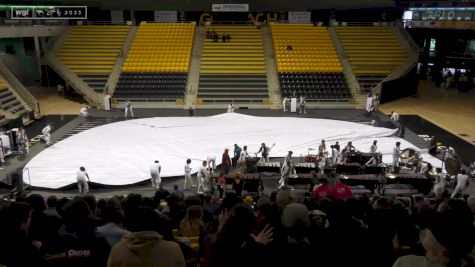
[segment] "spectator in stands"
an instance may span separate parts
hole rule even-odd
[[[178,244],[174,242],[164,240],[163,236],[159,234],[160,230],[159,227],[161,223],[159,215],[152,209],[147,207],[140,207],[135,211],[130,219],[128,228],[132,233],[126,234],[119,243],[114,246],[110,254],[108,262],[108,267],[145,266],[185,266],[185,262],[183,254]]]
[[[177,194],[178,195],[182,198],[185,198],[185,194],[184,194],[183,190],[180,190],[178,185],[176,184],[174,184],[173,187],[173,193]]]
[[[58,200],[56,196],[53,195],[48,197],[46,203],[47,207],[45,211],[43,212],[48,216],[52,216],[61,218],[57,210],[57,208]]]
[[[64,224],[60,229],[57,236],[44,244],[42,249],[44,254],[45,266],[70,266],[74,267],[85,266],[105,266],[110,251],[110,247],[106,240],[95,232],[95,228],[88,224],[88,220],[91,215],[88,204],[83,200],[78,198],[68,202],[65,206],[63,216]]]
[[[15,267],[36,266],[41,262],[41,258],[39,249],[41,246],[41,242],[33,242],[28,234],[31,218],[31,209],[29,204],[17,202],[8,204],[0,209],[0,234],[1,238],[0,247],[0,263],[9,267]]]
[[[97,232],[103,236],[111,247],[118,243],[122,239],[123,235],[130,233],[123,228],[124,216],[117,210],[111,207],[107,207],[104,211],[103,217],[105,224],[97,228]]]
[[[226,190],[226,175],[223,173],[222,172],[218,178],[217,185],[217,186],[219,193],[219,198],[222,199],[223,195]]]
[[[180,224],[179,230],[178,232],[179,236],[186,237],[198,237],[204,234],[204,224],[202,220],[203,215],[203,211],[201,205],[192,205],[187,208],[186,214]]]
[[[238,197],[241,197],[243,188],[243,182],[240,177],[240,173],[238,171],[235,175],[235,178],[233,180],[232,187]]]
[[[216,238],[211,244],[210,251],[210,255],[206,255],[210,258],[210,267],[219,266],[239,267],[249,265],[251,262],[253,266],[265,266],[270,258],[267,254],[264,246],[272,241],[272,228],[267,226],[256,236],[256,221],[253,212],[249,206],[245,204],[237,204],[227,213],[224,209],[220,215],[220,226]]]
[[[211,39],[211,32],[208,28],[206,31],[206,39]]]
[[[213,31],[211,32],[213,41],[216,42],[218,41],[218,35],[216,31],[215,30],[211,30]]]
[[[227,37],[226,39],[226,33],[223,33],[222,36],[222,41],[225,42],[226,42]]]
[[[426,229],[421,237],[421,243],[425,251],[425,256],[418,256],[412,255],[400,257],[394,264],[393,267],[420,266],[473,266],[474,262],[470,255],[473,249],[475,239],[473,221],[467,206],[461,201],[456,200],[451,207],[440,213],[433,213]]]
[[[287,44],[286,51],[289,52],[293,51],[293,46],[289,44],[288,46]]]
[[[229,173],[229,170],[231,166],[231,160],[229,154],[229,150],[230,149],[226,148],[222,156],[222,161],[221,165],[224,173],[227,174]]]

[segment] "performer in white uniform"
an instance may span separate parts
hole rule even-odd
[[[197,186],[193,183],[191,173],[192,172],[192,168],[190,167],[191,159],[187,159],[186,164],[184,168],[185,175],[184,188],[184,189],[188,189],[190,188],[189,186],[193,187]]]
[[[399,120],[399,114],[393,111],[391,111],[391,113],[390,120],[394,122],[398,122]]]
[[[241,172],[243,172],[245,171],[247,158],[249,157],[249,155],[247,151],[247,146],[244,146],[242,151],[241,152],[238,162],[239,167],[240,165]]]
[[[0,137],[0,163],[5,163],[5,148],[3,142],[3,141]]]
[[[456,186],[451,196],[451,198],[455,198],[458,194],[459,193],[463,196],[465,190],[467,186],[469,178],[464,169],[462,169],[460,173],[457,176],[457,181]]]
[[[288,153],[284,160],[283,166],[284,165],[288,164],[286,163],[288,162],[292,163],[292,157],[293,153],[292,151],[288,151]]]
[[[286,112],[286,108],[287,104],[290,100],[288,97],[284,97],[282,104],[283,106],[283,112]]]
[[[156,161],[151,165],[150,169],[150,173],[151,177],[152,186],[155,190],[159,188],[161,183],[161,179],[160,175],[161,171],[161,165],[160,165],[158,160],[154,160]]]
[[[210,175],[206,167],[207,165],[207,161],[203,161],[203,162],[198,171],[197,177],[198,179],[198,185],[197,192],[199,193],[203,193],[206,191],[208,191],[208,189],[206,186],[208,182]]]
[[[368,152],[373,153],[377,153],[378,148],[377,145],[377,140],[374,140],[372,145],[370,147],[370,151]]]
[[[328,152],[326,148],[325,140],[322,140],[320,146],[319,144],[318,150],[319,156],[324,156],[326,158],[328,156]]]
[[[86,193],[90,192],[89,191],[88,180],[90,183],[90,179],[84,167],[80,167],[79,171],[77,173],[77,179],[79,194]]]
[[[397,168],[395,167],[399,167],[399,166],[401,151],[400,146],[400,142],[396,142],[396,145],[393,150],[393,167],[393,171]]]
[[[27,157],[29,154],[29,150],[28,137],[27,137],[25,129],[22,127],[21,127],[18,132],[17,135],[17,142],[20,149],[25,151]]]
[[[227,113],[233,113],[234,111],[234,104],[228,104]]]
[[[275,145],[274,143],[272,147],[270,147],[270,148],[265,145],[265,143],[262,143],[260,148],[258,152],[256,154],[262,153],[261,154],[262,156],[260,161],[265,163],[269,163],[269,155],[270,151]]]
[[[433,191],[435,194],[436,198],[441,198],[446,190],[446,185],[447,187],[445,175],[442,173],[442,169],[441,168],[437,168],[436,170],[437,174],[435,184],[433,190]]]
[[[283,165],[281,169],[281,177],[279,181],[279,189],[283,188],[286,184],[290,174],[295,174],[296,172],[292,165],[291,166],[291,161],[287,161],[286,164]]]
[[[306,105],[305,101],[305,97],[303,96],[300,97],[300,103],[299,101],[300,107],[300,113],[298,114],[306,114],[306,110],[305,103]]]
[[[88,107],[84,107],[80,109],[80,118],[87,118],[89,116],[88,111]]]
[[[208,156],[207,158],[208,168],[208,172],[210,173],[214,173],[214,172],[216,168],[216,156]]]
[[[52,145],[51,138],[51,132],[52,126],[50,125],[48,125],[42,129],[43,138],[48,146],[51,145]]]
[[[336,165],[338,160],[339,152],[336,146],[334,145],[329,146],[331,147],[332,151],[332,165],[334,166]]]
[[[372,93],[371,90],[368,94],[367,98],[366,109],[366,110],[368,113],[374,111],[374,98]]]
[[[131,116],[133,119],[134,115],[132,105],[132,104],[128,98],[127,100],[124,104],[125,114],[125,118],[127,118],[129,111]]]

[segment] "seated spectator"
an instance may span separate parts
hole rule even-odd
[[[180,241],[187,244],[191,247],[195,247],[198,240],[194,241],[185,239],[190,238],[201,238],[204,234],[204,224],[202,220],[203,212],[201,206],[197,205],[192,205],[187,209],[187,213],[181,222],[180,227],[178,231],[178,236],[183,237]],[[193,242],[197,242],[194,245]]]
[[[0,247],[0,265],[5,265],[9,267],[14,267],[37,266],[41,262],[41,258],[39,249],[41,243],[32,241],[28,234],[31,217],[31,209],[29,204],[14,202],[5,206],[0,209],[0,234],[1,238]]]
[[[47,207],[44,213],[48,216],[60,217],[56,207],[57,207],[57,201],[58,201],[56,196],[49,196],[47,199],[46,203]]]
[[[222,41],[225,42],[226,42],[226,33],[223,33],[222,36]]]
[[[123,228],[124,216],[118,211],[111,208],[104,209],[103,220],[106,224],[97,228],[97,232],[103,236],[111,247],[120,241],[125,234],[130,233]]]
[[[289,52],[293,51],[293,47],[291,45],[287,45],[286,50],[288,52]]]
[[[178,244],[172,241],[166,241],[159,233],[160,217],[153,209],[146,207],[141,207],[133,212],[133,216],[130,220],[128,229],[132,232],[125,235],[120,242],[113,247],[108,260],[107,267],[148,266],[186,266],[183,254]]]
[[[87,266],[105,266],[110,251],[110,247],[106,240],[95,232],[95,228],[88,223],[88,219],[91,215],[89,207],[84,200],[77,198],[67,203],[64,208],[63,219],[64,224],[58,232],[58,235],[43,244],[42,251],[44,255],[44,266],[68,266],[72,267]]]
[[[210,39],[211,37],[211,31],[210,30],[206,30],[206,39]]]
[[[48,238],[48,233],[54,232],[47,228],[49,228],[48,222],[48,218],[44,212],[46,208],[45,202],[43,196],[36,194],[32,194],[27,197],[27,202],[32,209],[31,219],[31,223],[29,229],[29,233],[32,239],[43,242]]]
[[[226,40],[229,41],[231,40],[230,34],[228,32],[226,35]]]
[[[421,243],[425,251],[425,256],[421,256],[411,255],[398,258],[392,267],[421,266],[473,266],[473,260],[470,256],[474,246],[474,227],[467,206],[464,207],[450,208],[442,212],[434,212],[427,228],[421,238]]]
[[[183,190],[180,190],[177,184],[174,184],[173,186],[173,190],[175,191],[172,191],[181,197],[181,198],[185,198],[185,194],[184,194]]]

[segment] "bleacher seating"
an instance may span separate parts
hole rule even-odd
[[[0,109],[10,113],[11,115],[20,116],[24,114],[29,111],[29,107],[26,107],[22,102],[18,95],[13,92],[5,78],[0,74]]]
[[[365,90],[369,90],[379,83],[407,59],[406,53],[398,38],[391,27],[369,26],[338,26],[336,30],[354,72],[357,77],[361,89]]]
[[[262,103],[263,100],[268,98],[267,80],[266,73],[266,66],[264,54],[264,47],[262,30],[254,26],[205,26],[204,31],[211,30],[216,31],[219,37],[224,33],[230,34],[231,40],[224,42],[219,38],[217,42],[211,39],[204,38],[202,51],[198,97],[205,103],[223,102],[228,103],[232,102],[237,103]]]
[[[327,100],[344,101],[352,98],[351,93],[345,81],[342,71],[342,67],[326,28],[315,26],[311,24],[271,24],[272,36],[276,58],[277,69],[278,70],[282,96],[292,95],[294,91],[299,96],[304,96],[309,100]],[[291,49],[287,48],[291,45]]]
[[[82,25],[78,26],[74,26],[57,53],[57,57],[76,74],[82,79],[92,88],[98,92],[102,92],[106,84],[110,74],[116,62],[117,58],[121,53],[123,44],[130,30],[130,26],[110,25]]]
[[[118,99],[124,99],[128,98],[138,100],[166,99],[175,101],[178,98],[183,98],[185,90],[191,55],[195,28],[195,24],[183,23],[142,23],[138,28],[136,36],[123,67],[114,95]]]

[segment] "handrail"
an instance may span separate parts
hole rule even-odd
[[[102,97],[91,88],[81,79],[74,72],[70,71],[68,67],[54,56],[52,53],[48,52],[45,54],[45,58],[49,63],[50,67],[52,67],[58,74],[62,74],[62,77],[70,84],[81,94],[82,94],[89,103],[94,106],[99,106],[103,103],[101,102]]]
[[[75,25],[129,25],[127,24],[131,22],[125,21],[77,21],[77,24]]]
[[[211,21],[209,26],[210,26],[217,25],[215,26],[224,25],[245,25],[254,26],[256,25],[252,22],[246,21]],[[204,26],[207,26],[209,25],[206,25],[206,23],[205,21]]]
[[[395,28],[397,28],[401,34],[401,35],[406,41],[409,45],[413,52],[419,54],[420,48],[418,44],[416,43],[412,37],[407,31],[404,26],[403,22],[400,20],[396,20],[394,24]]]
[[[4,77],[8,82],[19,94],[23,99],[30,107],[34,112],[34,113],[39,115],[40,113],[39,101],[35,98],[15,76],[8,68],[0,57],[0,68],[2,73]]]
[[[391,21],[385,22],[379,22],[381,21],[375,22],[352,22],[336,21],[335,23],[338,25],[331,25],[334,26],[358,26],[377,27],[382,27],[393,26],[394,24],[395,23]]]

